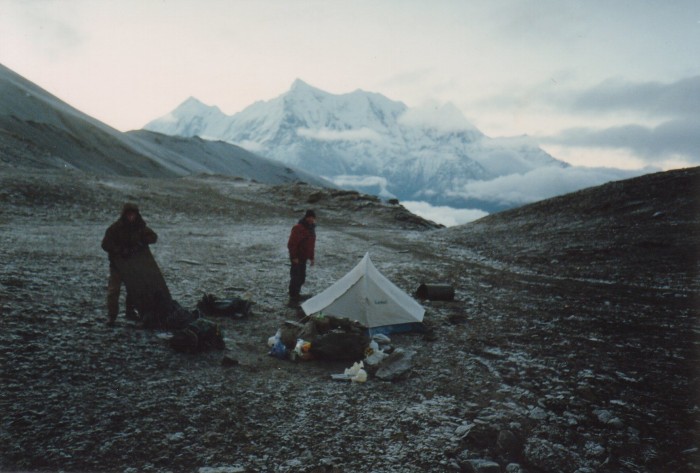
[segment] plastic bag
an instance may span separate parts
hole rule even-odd
[[[295,347],[290,354],[291,360],[297,360],[297,359],[305,361],[310,359],[313,357],[309,352],[311,347],[311,343],[306,341],[302,339],[297,339]]]
[[[276,334],[268,339],[268,344],[271,348],[269,355],[281,359],[287,359],[289,355],[286,347],[281,340],[281,332],[279,329]]]
[[[367,381],[367,372],[363,369],[364,365],[362,361],[358,362],[355,362],[352,367],[345,369],[343,374],[335,374],[331,375],[332,379],[339,380],[349,380],[353,382],[363,383]]]
[[[364,368],[364,363],[361,361],[354,363],[351,368],[348,368],[344,370],[344,374],[349,376],[353,376],[357,375],[360,370]]]
[[[384,352],[380,350],[376,350],[378,351],[374,351],[367,356],[364,361],[366,361],[368,366],[376,366],[389,355]]]
[[[372,340],[376,342],[380,345],[386,345],[391,343],[391,340],[387,335],[383,334],[376,334],[372,336]]]
[[[354,376],[349,379],[353,382],[363,383],[367,381],[367,373],[364,369],[360,369]]]
[[[355,362],[351,368],[345,369],[344,374],[349,377],[352,382],[365,382],[367,379],[367,372],[363,369],[365,364],[361,361],[359,362]]]
[[[281,340],[277,340],[270,350],[269,355],[281,359],[288,359],[288,351],[286,347]]]
[[[273,347],[280,339],[281,335],[281,331],[279,328],[274,336],[269,337],[268,342],[267,342],[269,347]]]

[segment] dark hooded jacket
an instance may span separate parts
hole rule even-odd
[[[139,212],[138,206],[128,203],[123,206],[122,213],[119,219],[110,226],[106,231],[101,245],[103,250],[109,254],[110,263],[114,256],[118,255],[123,257],[127,257],[150,244],[156,243],[157,239],[157,234],[147,226]],[[134,222],[129,222],[127,218],[127,212],[135,212],[136,216]]]

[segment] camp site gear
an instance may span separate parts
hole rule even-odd
[[[455,290],[452,286],[445,284],[429,284],[421,283],[414,294],[416,298],[421,300],[444,301],[452,301],[455,297]]]
[[[238,318],[243,318],[249,316],[251,312],[253,303],[248,300],[236,297],[225,299],[219,299],[215,296],[211,294],[205,294],[197,304],[197,309],[207,316],[224,316]]]
[[[336,316],[358,321],[369,329],[370,334],[382,333],[386,334],[409,331],[424,331],[423,320],[425,309],[411,297],[391,282],[377,270],[367,253],[356,267],[321,293],[303,303],[300,307],[306,315],[316,314],[322,311]]]
[[[355,361],[363,359],[370,340],[367,328],[358,322],[343,318],[328,316],[316,316],[308,318],[305,323],[287,321],[280,328],[274,338],[269,341],[272,348],[269,354],[285,360],[301,340],[302,344],[313,359],[333,361]],[[310,342],[310,346],[306,346],[304,342]]]
[[[179,352],[190,353],[198,353],[211,350],[224,350],[225,344],[219,325],[209,320],[200,318],[190,323],[184,328],[174,331],[172,338],[170,340],[170,346],[175,350]]]

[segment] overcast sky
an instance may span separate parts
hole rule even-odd
[[[493,137],[527,134],[536,138],[543,148],[559,159],[581,166],[610,166],[633,169],[651,165],[664,169],[700,164],[700,1],[694,0],[273,0],[0,0],[0,62],[82,111],[122,131],[139,128],[170,111],[191,95],[232,115],[258,100],[269,100],[286,92],[296,78],[331,93],[345,93],[360,89],[379,93],[412,107],[438,106],[451,101],[481,132]]]

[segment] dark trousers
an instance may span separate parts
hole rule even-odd
[[[120,273],[110,265],[110,270],[108,283],[107,298],[108,317],[113,320],[117,317],[119,310],[119,301],[120,289],[123,282]],[[134,305],[132,300],[127,291],[126,300],[126,313],[134,312]]]
[[[302,285],[304,284],[306,276],[306,260],[300,260],[297,264],[292,263],[290,270],[289,296],[293,298],[298,298],[300,294]]]

